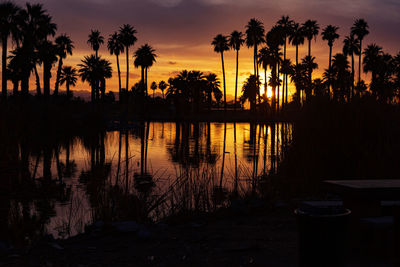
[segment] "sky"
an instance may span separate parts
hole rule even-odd
[[[156,50],[157,62],[150,70],[148,76],[149,82],[165,80],[184,69],[216,73],[222,81],[222,69],[219,55],[214,52],[210,42],[218,34],[228,35],[234,30],[245,31],[245,26],[251,17],[262,21],[267,31],[277,22],[282,15],[287,15],[297,22],[302,23],[308,19],[317,20],[321,28],[331,24],[339,27],[340,39],[335,42],[333,54],[341,52],[343,39],[348,34],[355,18],[364,18],[370,26],[370,33],[365,39],[364,44],[376,43],[384,48],[385,53],[397,54],[400,50],[400,0],[281,0],[277,1],[259,0],[43,0],[35,3],[42,3],[58,26],[58,34],[66,33],[73,39],[75,47],[74,54],[66,59],[65,65],[76,66],[84,56],[92,53],[86,42],[91,29],[99,30],[106,39],[123,24],[131,24],[137,31],[138,41],[130,51],[130,86],[140,79],[140,70],[133,68],[132,54],[140,45],[148,43]],[[317,78],[328,66],[328,44],[319,36],[312,44],[312,53],[316,58],[320,68],[314,73]],[[252,50],[244,46],[240,52],[239,65],[239,89],[252,70]],[[227,77],[227,98],[234,94],[235,76],[235,53],[229,50],[225,55],[225,66]],[[113,78],[107,81],[107,90],[118,91],[118,82],[115,56],[110,56],[105,44],[99,50],[101,56],[110,60],[113,65]],[[126,63],[124,54],[120,60],[122,74],[122,83],[124,86]],[[79,82],[74,90],[89,90],[89,85]],[[288,46],[288,57],[294,61],[295,51],[294,47]],[[300,47],[299,56],[305,57],[307,45]],[[23,7],[26,1],[14,0]],[[33,76],[31,82],[32,91],[35,87]],[[55,73],[51,82],[55,84]]]

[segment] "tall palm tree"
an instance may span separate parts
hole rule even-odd
[[[33,66],[37,79],[37,92],[40,96],[40,82],[37,73],[36,65],[44,62],[40,60],[40,53],[48,53],[51,51],[39,51],[43,49],[43,44],[48,45],[47,37],[56,35],[57,25],[52,22],[52,18],[43,7],[41,4],[32,4],[27,3],[26,8],[21,10],[18,14],[18,24],[19,34],[16,39],[17,47],[21,47],[21,51],[29,65],[31,62],[35,62]],[[24,68],[21,81],[21,91],[23,95],[27,95],[29,91],[29,79],[32,69]],[[48,77],[44,77],[46,84],[48,92],[50,87]],[[48,69],[47,71],[43,70],[43,76],[50,76],[51,74]],[[43,68],[51,68],[51,64],[49,67],[49,62],[46,62],[46,66],[43,64]]]
[[[316,20],[308,20],[304,23],[303,24],[303,28],[306,39],[307,37],[308,43],[308,56],[311,57],[311,40],[317,36],[319,32],[319,26]]]
[[[224,106],[225,112],[227,108],[226,95],[226,87],[225,74],[224,59],[223,55],[224,51],[225,51],[229,50],[228,39],[228,37],[221,35],[223,34],[218,34],[213,40],[211,44],[214,46],[214,52],[219,53],[220,53],[221,57],[222,67],[223,78],[224,94]]]
[[[252,47],[254,48],[253,53],[254,67],[254,75],[258,75],[258,64],[257,60],[258,46],[265,42],[264,36],[265,32],[264,27],[262,22],[252,17],[246,26],[246,43],[247,47]]]
[[[90,46],[95,52],[96,57],[98,57],[98,51],[100,47],[104,42],[104,38],[98,30],[91,30],[91,32],[88,37],[88,41],[87,42]]]
[[[160,81],[158,85],[158,87],[162,92],[162,97],[164,100],[164,93],[165,89],[169,86],[168,85],[165,81]]]
[[[136,51],[134,56],[135,58],[134,64],[136,68],[140,66],[142,70],[142,89],[144,92],[146,96],[148,96],[147,83],[147,76],[148,68],[150,68],[156,61],[157,54],[156,56],[155,51],[150,45],[146,44],[139,47]]]
[[[78,71],[82,81],[85,82],[87,81],[91,87],[91,101],[94,103],[96,99],[96,92],[98,89],[100,77],[99,79],[99,73],[98,69],[100,58],[94,55],[89,55],[91,56],[85,56],[85,58],[81,61],[82,63],[77,65],[80,67]]]
[[[76,69],[70,66],[64,66],[60,74],[60,81],[59,79],[60,85],[66,84],[66,90],[67,98],[69,98],[71,94],[70,93],[70,86],[75,86],[77,81],[78,74]]]
[[[284,42],[284,61],[286,61],[286,53],[287,39],[290,34],[291,33],[294,22],[294,21],[289,18],[289,16],[282,16],[280,20],[277,23],[278,26],[281,27],[281,31],[283,36]],[[288,82],[287,75],[286,73],[282,73],[284,74],[284,86],[283,90],[284,94],[283,98],[283,103],[287,103],[288,91]]]
[[[370,88],[371,88],[373,93],[376,93],[377,90],[374,90],[375,84],[376,86],[378,73],[380,66],[380,58],[384,55],[381,47],[375,44],[369,44],[363,53],[364,56],[363,63],[364,70],[366,73],[371,72],[372,74],[372,78]]]
[[[296,65],[298,65],[298,46],[304,44],[305,39],[305,35],[303,27],[301,27],[299,23],[294,23],[292,27],[292,30],[289,36],[289,42],[296,47]]]
[[[134,35],[138,32],[129,24],[125,24],[120,28],[119,33],[121,43],[125,46],[126,58],[126,90],[129,90],[129,47],[133,46],[137,40],[136,36]]]
[[[353,34],[350,34],[350,36],[346,36],[343,42],[344,43],[343,50],[343,54],[346,56],[351,56],[351,86],[352,88],[351,93],[351,97],[355,96],[354,95],[354,84],[355,76],[354,59],[354,55],[359,55],[360,51],[359,42],[355,39]]]
[[[359,55],[359,65],[358,82],[362,81],[361,80],[361,55],[363,50],[362,49],[362,42],[365,36],[369,34],[369,30],[368,29],[369,27],[367,23],[364,19],[356,19],[351,29],[351,34],[357,37],[359,44],[360,51],[361,51]]]
[[[150,87],[153,91],[153,100],[155,97],[155,91],[156,91],[158,87],[156,82],[154,81],[153,81]]]
[[[244,43],[245,42],[243,33],[238,31],[233,31],[229,37],[229,45],[232,49],[236,51],[236,69],[235,88],[235,103],[234,107],[236,111],[237,105],[237,92],[238,78],[239,58],[239,51],[241,47]]]
[[[309,101],[311,95],[312,79],[312,74],[313,70],[318,68],[318,64],[316,63],[315,62],[315,57],[307,56],[306,57],[302,59],[302,64],[306,67],[307,71],[308,80],[308,84],[306,87],[306,100]]]
[[[116,56],[117,66],[118,75],[119,89],[119,99],[121,96],[121,87],[122,89],[121,80],[121,75],[119,61],[119,55],[124,52],[124,46],[121,41],[120,35],[116,32],[115,32],[109,37],[108,41],[108,45],[107,46],[109,51],[111,55],[115,55]]]
[[[331,71],[332,50],[332,48],[335,40],[339,38],[339,34],[337,32],[339,28],[335,26],[331,25],[329,25],[325,27],[322,32],[322,39],[328,41],[329,51],[329,65],[328,70]],[[328,83],[328,87],[330,91],[330,85],[331,81],[329,79]]]
[[[272,59],[270,50],[268,47],[265,47],[261,48],[258,54],[258,60],[259,64],[264,70],[264,90],[266,94],[268,82],[267,81],[267,71],[268,67],[272,65]]]
[[[55,40],[57,55],[59,57],[59,61],[56,80],[54,91],[54,95],[58,95],[59,83],[60,77],[63,63],[63,59],[65,59],[67,55],[67,54],[72,55],[72,51],[74,47],[73,43],[69,36],[65,34],[58,36]]]
[[[1,3],[0,4],[0,35],[2,46],[2,98],[5,99],[7,98],[7,70],[6,72],[7,66],[7,49],[8,39],[12,34],[16,32],[16,23],[17,15],[20,9],[19,7],[10,1],[6,1]]]
[[[48,97],[50,94],[50,87],[51,71],[52,67],[57,61],[57,47],[50,41],[44,40],[46,41],[41,42],[38,47],[38,53],[40,61],[43,63],[43,92],[45,97]]]

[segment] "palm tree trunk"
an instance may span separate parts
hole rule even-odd
[[[60,56],[59,63],[57,73],[56,81],[54,91],[54,95],[58,95],[59,87],[59,82],[62,68],[63,62],[62,56],[61,58]]]
[[[5,34],[2,38],[2,96],[3,100],[6,100],[7,98],[7,70],[6,72],[7,66],[7,43],[8,39],[6,35]]]
[[[282,108],[284,108],[286,103],[285,98],[285,87],[287,86],[285,86],[287,82],[286,75],[287,77],[286,70],[284,74],[283,72],[284,77],[283,75],[283,83],[282,98],[283,98],[282,101]],[[284,41],[284,61],[286,61],[286,38],[287,38],[285,34]]]
[[[126,130],[125,133],[125,167],[125,188],[126,194],[128,193],[128,189],[129,171],[129,160],[128,153],[129,149],[128,130]]]
[[[309,39],[308,42],[308,56],[311,57],[311,39]]]
[[[237,106],[237,93],[238,77],[238,73],[239,57],[239,50],[237,50],[236,53],[236,71],[235,88],[235,101],[234,108],[236,112]]]
[[[69,99],[70,93],[70,86],[69,82],[66,82],[66,89],[67,99]]]
[[[362,52],[362,39],[360,39],[360,48],[359,63],[359,68],[358,83],[362,82],[361,81],[361,68]]]
[[[332,83],[331,78],[331,65],[332,51],[332,47],[330,44],[329,49],[329,69],[328,67],[329,73],[328,89],[329,97],[331,94],[331,81]]]
[[[352,89],[351,97],[354,97],[354,79],[355,75],[354,60],[354,55],[353,52],[351,56],[352,60],[352,79],[351,77],[352,81],[352,86],[351,91]]]
[[[143,65],[142,67],[141,65],[141,84],[142,88],[141,88],[143,91],[143,95],[146,96],[145,85],[144,69]]]
[[[119,86],[119,102],[121,102],[120,98],[121,96],[121,75],[119,61],[119,57],[117,53],[116,57],[117,63],[118,76]]]
[[[36,85],[37,95],[39,95],[40,97],[41,93],[40,78],[38,74],[37,68],[35,63],[34,67],[34,69],[36,80]]]
[[[227,108],[226,95],[226,87],[225,74],[224,61],[223,52],[221,52],[221,56],[222,68],[223,76],[224,92],[224,109],[226,112]]]
[[[120,129],[119,134],[119,138],[118,155],[117,171],[116,176],[116,185],[118,186],[119,175],[120,171],[121,161],[121,150],[122,138],[122,134]]]
[[[146,97],[148,96],[148,88],[147,73],[148,69],[149,68],[145,67],[145,83]]]
[[[298,45],[296,45],[296,66],[298,66]]]
[[[280,67],[280,63],[278,61],[277,74],[277,109],[276,109],[278,114],[280,111],[280,77],[279,79],[280,75],[280,70],[279,72]]]
[[[48,97],[50,94],[50,82],[51,70],[51,66],[48,62],[44,62],[43,65],[43,77],[44,93],[45,97]]]
[[[13,95],[16,96],[18,94],[19,80],[14,80],[13,83]]]
[[[125,88],[128,93],[129,87],[129,57],[128,52],[129,54],[129,49],[127,45],[125,49],[126,51],[126,65],[127,63],[126,70],[126,88]]]

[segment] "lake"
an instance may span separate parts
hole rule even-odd
[[[83,232],[86,226],[98,221],[114,221],[133,220],[142,222],[159,220],[172,215],[193,211],[209,212],[227,204],[233,197],[257,191],[264,178],[275,173],[291,142],[293,129],[291,124],[281,123],[267,125],[247,123],[196,123],[146,122],[144,123],[132,123],[127,130],[101,132],[84,136],[78,136],[52,141],[52,145],[47,145],[45,139],[34,146],[28,146],[22,143],[15,150],[15,162],[9,162],[10,169],[0,172],[0,177],[4,177],[2,186],[12,192],[1,198],[1,224],[0,240],[11,238],[23,243],[49,233],[57,238],[64,238]],[[35,143],[28,138],[27,143]]]

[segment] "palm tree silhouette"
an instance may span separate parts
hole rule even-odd
[[[270,49],[268,48],[270,47],[265,47],[261,48],[258,54],[258,60],[259,64],[264,70],[264,89],[266,94],[268,82],[267,81],[267,71],[268,67],[273,65],[273,63]]]
[[[73,43],[69,36],[65,34],[58,36],[55,40],[57,55],[59,57],[59,61],[56,80],[54,91],[54,95],[58,95],[59,83],[60,77],[63,63],[63,59],[65,59],[67,55],[68,54],[72,55],[72,51],[74,47]]]
[[[298,46],[304,44],[305,39],[305,35],[304,28],[299,25],[301,24],[297,23],[294,23],[292,27],[292,29],[289,36],[289,42],[296,47],[296,65],[298,65]]]
[[[247,99],[250,103],[250,110],[255,113],[256,107],[256,98],[259,86],[260,86],[260,82],[258,76],[254,75],[250,75],[245,82],[242,88],[242,94],[241,99],[242,103],[246,101]]]
[[[50,85],[51,73],[51,69],[54,63],[57,62],[57,47],[50,41],[44,40],[46,41],[41,42],[38,47],[38,53],[40,61],[43,63],[43,88],[44,96],[47,97],[50,95]]]
[[[208,109],[211,110],[212,102],[212,94],[217,94],[222,91],[220,91],[220,82],[217,77],[216,74],[212,73],[211,73],[206,76],[205,75],[206,83],[206,90],[208,102]]]
[[[237,108],[237,92],[238,78],[239,58],[239,51],[241,47],[244,43],[245,41],[243,33],[238,31],[233,31],[229,37],[229,45],[232,49],[236,51],[236,69],[235,88],[235,102],[234,107],[236,111]]]
[[[258,46],[265,42],[264,36],[265,32],[264,27],[262,22],[252,17],[246,26],[246,43],[247,47],[253,47],[254,49],[253,55],[254,65],[254,75],[258,75],[258,64],[257,60]]]
[[[328,68],[330,72],[331,70],[331,66],[332,52],[332,48],[335,40],[339,38],[339,34],[337,34],[337,32],[339,28],[335,26],[331,25],[329,25],[325,27],[322,32],[322,39],[328,41],[329,51],[329,66]],[[328,87],[329,89],[331,81],[329,79],[328,83]]]
[[[82,63],[77,65],[81,68],[78,71],[82,81],[84,82],[86,81],[90,84],[91,88],[91,99],[93,103],[99,96],[99,87],[101,82],[102,95],[104,96],[105,86],[105,79],[111,77],[112,73],[111,63],[108,61],[94,55],[85,56],[85,58],[81,61]]]
[[[350,93],[348,89],[350,84],[351,79],[351,75],[348,69],[349,69],[349,63],[346,56],[343,54],[337,53],[333,58],[331,71],[328,70],[332,75],[334,78],[334,87],[333,85],[335,99],[343,101],[345,96],[347,95],[349,99],[349,97]]]
[[[315,62],[315,57],[307,56],[306,57],[302,59],[302,64],[306,67],[307,71],[308,81],[308,86],[306,86],[306,101],[309,101],[311,95],[312,77],[312,72],[313,70],[318,68],[318,64],[316,63]]]
[[[289,16],[282,16],[280,20],[276,23],[281,28],[282,36],[283,34],[284,46],[284,61],[286,61],[286,51],[287,39],[290,34],[291,33],[294,22],[293,20],[290,20]],[[285,104],[287,103],[288,91],[287,73],[283,73],[284,75],[284,84],[283,93],[284,91],[283,98],[283,103]]]
[[[20,8],[10,1],[7,1],[0,3],[0,35],[2,46],[2,98],[5,99],[7,98],[7,70],[6,72],[7,66],[7,49],[8,39],[11,35],[15,40],[16,35],[17,27],[16,19],[17,21],[17,15],[20,9]]]
[[[121,41],[120,35],[116,32],[115,32],[109,37],[107,46],[109,51],[111,55],[115,55],[116,56],[117,66],[118,75],[119,89],[119,100],[121,96],[121,87],[122,89],[121,80],[121,75],[119,61],[119,55],[124,52],[124,46]]]
[[[155,91],[156,91],[158,87],[156,82],[153,81],[150,87],[153,91],[153,100],[155,97]]]
[[[168,86],[168,84],[164,81],[160,81],[158,85],[158,87],[162,92],[162,97],[164,100],[164,91]]]
[[[146,44],[145,44],[136,50],[135,55],[134,54],[135,59],[134,63],[135,67],[141,67],[142,89],[144,92],[146,96],[148,96],[147,85],[147,74],[148,68],[150,68],[156,61],[157,54],[156,56],[155,51],[150,45]]]
[[[375,86],[377,82],[377,78],[380,66],[380,59],[384,54],[381,47],[375,44],[369,44],[363,53],[364,57],[363,62],[363,66],[364,72],[368,73],[371,72],[372,74],[372,78],[370,87],[372,92],[376,94],[376,90]]]
[[[70,66],[64,66],[60,74],[60,81],[59,79],[60,85],[63,85],[65,82],[66,87],[66,91],[67,97],[68,98],[71,96],[70,91],[70,86],[75,86],[77,81],[78,74],[76,69]]]
[[[359,56],[359,68],[358,79],[358,83],[360,83],[361,79],[361,62],[362,46],[362,42],[365,36],[369,34],[369,30],[368,29],[369,27],[367,23],[364,19],[356,19],[351,29],[351,34],[357,37],[357,38],[359,42],[360,53]]]
[[[354,84],[355,76],[354,59],[354,55],[359,55],[360,51],[359,43],[358,40],[355,39],[353,34],[350,34],[350,36],[346,36],[343,42],[344,43],[343,50],[343,54],[347,56],[351,56],[351,69],[352,75],[351,73],[352,79],[351,77],[352,83],[351,97],[355,96],[354,95]]]
[[[87,42],[90,46],[95,52],[96,57],[98,57],[98,51],[100,47],[104,42],[104,38],[98,30],[91,30],[91,32],[88,37],[88,41]]]
[[[308,20],[304,23],[303,24],[303,28],[306,39],[307,37],[308,43],[308,56],[311,57],[311,40],[317,36],[319,32],[319,26],[315,20]]]
[[[228,39],[228,37],[221,35],[223,34],[218,34],[213,40],[211,44],[214,46],[214,52],[219,53],[220,53],[221,57],[222,67],[223,78],[224,92],[224,106],[225,112],[227,108],[226,95],[226,87],[225,74],[224,59],[223,55],[224,51],[225,51],[229,50]]]
[[[129,88],[129,47],[133,46],[137,40],[136,36],[135,35],[137,32],[132,26],[128,24],[124,24],[121,28],[120,26],[119,34],[121,43],[125,46],[126,58],[126,88],[125,88],[128,92]]]

